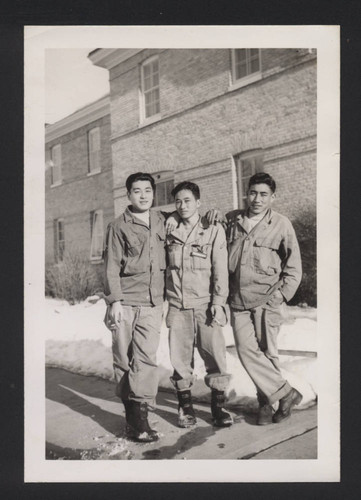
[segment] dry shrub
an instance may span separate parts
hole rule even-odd
[[[317,238],[316,227],[316,214],[314,210],[310,209],[305,209],[300,212],[296,219],[292,221],[296,232],[300,247],[302,262],[303,274],[301,283],[294,297],[290,302],[292,305],[302,304],[306,304],[313,307],[317,307],[317,251],[316,242]]]
[[[78,303],[102,289],[102,285],[97,266],[92,265],[81,253],[75,250],[65,250],[63,260],[59,263],[48,266],[45,273],[45,295],[66,300],[71,304]]]

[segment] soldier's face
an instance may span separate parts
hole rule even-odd
[[[153,200],[154,195],[152,187],[150,181],[144,181],[140,180],[132,183],[132,187],[128,193],[128,198],[133,208],[134,212],[145,212],[151,208]]]
[[[267,184],[262,183],[251,185],[248,191],[247,199],[250,215],[260,215],[266,212],[272,205],[275,198],[275,195]]]
[[[191,218],[194,214],[198,213],[198,209],[200,206],[200,200],[197,200],[191,191],[186,189],[187,190],[182,190],[178,192],[175,196],[175,206],[177,211],[179,215],[183,220],[187,220]]]

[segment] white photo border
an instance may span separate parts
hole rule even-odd
[[[339,210],[340,96],[340,26],[258,26],[25,26],[25,171],[24,175],[25,279],[25,482],[258,482],[336,482],[340,480],[340,399]],[[317,309],[319,338],[318,359],[318,458],[314,460],[273,460],[263,461],[211,460],[168,460],[165,468],[163,461],[147,460],[146,467],[138,461],[70,461],[45,459],[45,324],[42,315],[44,308],[45,205],[44,168],[45,163],[44,130],[45,105],[44,54],[46,49],[55,48],[120,48],[254,48],[317,48],[317,215],[318,301]]]

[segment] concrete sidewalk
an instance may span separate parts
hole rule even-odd
[[[317,406],[304,410],[295,410],[290,419],[278,425],[256,426],[256,414],[243,412],[241,408],[231,407],[235,422],[232,427],[222,429],[212,426],[209,405],[198,403],[194,404],[197,415],[198,425],[191,429],[181,429],[177,427],[177,402],[174,394],[160,391],[157,397],[157,407],[149,414],[150,425],[161,433],[159,442],[147,444],[136,443],[126,439],[124,432],[125,426],[124,409],[118,398],[114,394],[114,383],[95,377],[77,375],[57,368],[46,368],[46,459],[55,459],[95,460],[104,459],[120,460],[169,459],[317,459]]]

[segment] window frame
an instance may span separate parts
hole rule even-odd
[[[90,261],[95,263],[103,261],[104,241],[104,227],[103,210],[99,209],[91,212],[91,232],[90,255]],[[96,244],[96,238],[101,237],[101,251],[100,255],[93,255],[93,249]],[[95,229],[95,219],[97,215],[101,221],[100,226],[96,234]]]
[[[159,120],[161,116],[160,99],[160,71],[159,56],[155,55],[142,62],[140,69],[140,97],[141,101],[140,112],[140,124],[145,125],[153,122]],[[144,68],[148,65],[152,63],[157,60],[158,64],[158,86],[145,90],[144,73]],[[146,93],[150,92],[156,89],[158,87],[159,99],[159,111],[147,117],[146,114]]]
[[[262,52],[258,47],[259,70],[255,72],[250,73],[245,76],[240,78],[236,78],[236,50],[246,50],[246,62],[249,62],[248,55],[247,51],[254,50],[250,48],[239,48],[235,49],[231,49],[231,69],[230,80],[231,78],[230,87],[231,90],[239,88],[250,84],[260,80],[262,77],[262,60],[261,56]]]
[[[54,145],[50,148],[50,155],[51,177],[51,187],[55,187],[61,185],[63,181],[62,176],[62,151],[61,144],[59,143]],[[58,169],[58,177],[55,181],[54,179],[55,177],[54,172],[56,172],[56,169]],[[59,151],[58,156],[58,158],[55,158],[56,155],[54,153],[55,151]],[[54,161],[54,159],[56,160],[58,161]]]
[[[101,140],[100,127],[98,126],[94,127],[88,131],[87,135],[88,147],[88,176],[96,174],[101,172]],[[99,148],[95,150],[91,150],[92,140],[92,136],[96,135],[95,134],[97,135]],[[98,164],[97,168],[92,168],[92,161],[91,159],[95,152],[96,154],[97,152],[97,162]]]
[[[259,149],[238,154],[234,156],[234,161],[236,169],[237,187],[237,201],[239,209],[244,209],[248,207],[246,202],[247,196],[247,191],[244,187],[244,180],[247,179],[247,187],[248,189],[248,181],[255,173],[263,171],[263,164],[264,154],[263,150]],[[243,165],[245,161],[252,161],[251,170],[252,170],[251,175],[244,176],[242,171]]]

